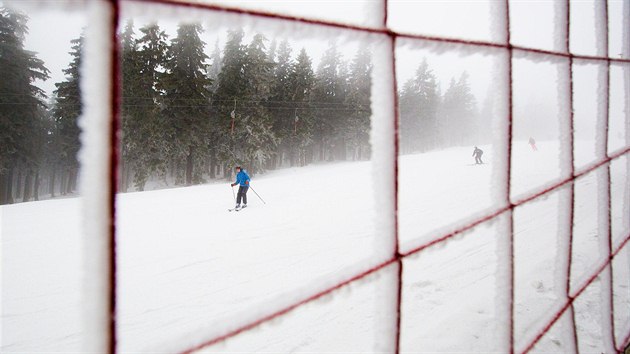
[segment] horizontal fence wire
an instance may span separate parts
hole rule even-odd
[[[594,171],[601,167],[609,164],[614,160],[622,157],[627,154],[630,154],[630,147],[617,152],[602,160],[584,168],[570,177],[565,178],[549,186],[543,188],[528,195],[514,201],[505,206],[501,207],[462,226],[453,231],[442,236],[410,250],[400,253],[404,257],[411,256],[427,248],[452,238],[481,224],[494,219],[503,214],[517,207],[521,206],[544,196],[573,183],[577,179],[583,177],[589,173]]]
[[[560,188],[574,182],[574,179],[581,177],[592,171],[609,163],[613,160],[626,154],[630,153],[630,147],[603,161],[576,175],[575,178],[568,178],[561,182],[549,187],[542,191],[537,192],[518,202],[506,207],[502,208],[491,214],[482,217],[442,237],[410,251],[401,253],[397,256],[375,266],[359,273],[337,284],[319,292],[303,300],[299,301],[249,324],[239,328],[221,336],[208,341],[182,352],[183,353],[191,353],[212,345],[217,344],[266,322],[270,321],[288,313],[297,308],[320,298],[377,272],[393,264],[398,263],[402,265],[402,260],[407,257],[414,255],[430,247],[438,245],[485,222],[492,220],[502,214],[552,192],[556,191]],[[589,284],[593,282],[605,267],[610,264],[615,255],[620,252],[622,248],[630,239],[630,233],[623,240],[621,245],[607,261],[606,263],[597,268],[595,272],[576,294],[566,303],[562,310],[557,314],[558,318],[570,306],[573,304],[573,300],[578,297]],[[548,327],[546,331],[554,324],[557,318]],[[541,339],[537,337],[536,342]]]
[[[507,37],[507,43],[498,43],[429,36],[391,31],[387,26],[387,0],[383,0],[384,14],[382,28],[377,28],[325,21],[254,10],[250,10],[220,5],[180,2],[172,0],[143,0],[143,4],[158,4],[196,9],[206,11],[250,16],[256,18],[265,18],[387,36],[391,40],[392,50],[391,57],[394,88],[392,95],[394,100],[395,138],[394,188],[395,210],[395,253],[390,259],[349,277],[345,280],[232,331],[183,351],[183,353],[190,353],[224,341],[246,331],[284,315],[304,305],[380,271],[395,264],[398,266],[398,283],[395,352],[400,352],[402,284],[402,265],[405,258],[448,240],[479,225],[492,220],[505,213],[510,211],[510,224],[513,224],[512,212],[515,208],[567,186],[573,187],[575,180],[599,168],[609,168],[609,164],[614,160],[619,159],[630,153],[630,147],[626,147],[612,153],[606,153],[607,157],[575,172],[572,162],[570,176],[515,200],[511,200],[509,190],[512,131],[512,56],[514,50],[533,54],[566,58],[570,59],[570,70],[573,65],[572,60],[579,59],[604,62],[609,66],[616,63],[625,64],[630,63],[630,58],[611,58],[607,56],[572,55],[568,47],[569,27],[567,23],[567,52],[551,51],[512,45],[510,41],[509,8],[509,0],[505,0],[505,14]],[[405,252],[400,251],[398,232],[398,186],[399,122],[395,60],[396,42],[398,38],[470,46],[498,48],[507,50],[509,54],[509,114],[507,180],[507,199],[506,204],[434,240]],[[615,257],[630,242],[630,234],[628,234],[603,263],[599,265],[582,286],[574,294],[567,294],[567,301],[526,347],[525,352],[530,351],[584,291],[611,263]],[[113,86],[112,111],[112,128],[113,134],[110,138],[110,147],[113,157],[118,155],[118,141],[115,133],[120,126],[120,118],[118,110],[121,101],[119,64],[114,59],[114,71],[110,80]],[[112,310],[111,327],[111,352],[116,352],[116,301],[115,296],[116,278],[114,273],[111,280],[112,289],[110,289]],[[512,283],[509,290],[511,303],[510,324],[510,352],[514,352],[514,316],[513,311],[514,291]],[[110,180],[112,195],[111,206],[115,212],[114,199],[117,171],[120,163],[117,158],[111,165]],[[126,0],[109,0],[115,10],[113,23],[116,29],[120,20],[120,4]],[[110,252],[115,265],[115,220],[112,220]],[[118,56],[118,37],[112,35],[113,57]],[[618,344],[617,350],[621,351],[630,340],[629,332],[623,342]],[[573,151],[573,114],[571,113],[570,123],[571,129],[571,151]],[[514,262],[512,249],[511,260],[511,283],[513,280]],[[510,225],[510,244],[513,249],[513,226]],[[567,14],[570,1],[566,0]],[[574,196],[572,192],[571,203],[574,203]],[[607,179],[610,185],[610,172]],[[611,211],[609,207],[608,214],[609,220]],[[571,88],[573,84],[571,76],[570,83]],[[610,97],[610,86],[607,93]]]
[[[470,46],[491,47],[501,49],[512,49],[535,54],[542,54],[559,57],[590,60],[610,61],[612,63],[630,63],[630,58],[613,58],[602,56],[582,55],[528,47],[509,44],[451,38],[408,33],[394,31],[388,28],[379,28],[339,23],[331,21],[320,20],[287,15],[247,9],[236,8],[227,6],[199,3],[192,3],[180,2],[173,0],[117,0],[124,2],[138,2],[152,4],[150,3],[204,10],[214,12],[222,12],[232,14],[245,15],[257,18],[263,18],[281,20],[297,23],[327,27],[359,32],[383,35],[394,38],[409,39],[443,43],[459,44]]]
[[[316,293],[302,300],[292,304],[278,311],[272,313],[237,329],[231,331],[225,334],[205,342],[181,352],[184,353],[190,354],[196,351],[224,341],[246,331],[254,328],[262,324],[273,320],[292,311],[301,306],[321,298],[352,283],[356,282],[385,268],[400,261],[399,257],[395,257],[357,274],[325,290]]]

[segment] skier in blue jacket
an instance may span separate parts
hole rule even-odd
[[[239,185],[239,187],[235,209],[238,209],[247,207],[247,193],[249,186],[250,178],[246,171],[237,166],[235,170],[237,174],[236,177],[236,182],[231,184],[231,186]],[[241,207],[241,205],[241,199],[243,203]]]

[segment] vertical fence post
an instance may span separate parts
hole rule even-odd
[[[118,89],[117,69],[118,55],[116,36],[118,21],[118,0],[99,0],[86,3],[89,23],[85,35],[85,43],[81,70],[84,74],[81,81],[82,103],[82,115],[79,121],[81,131],[81,149],[79,156],[81,167],[81,184],[84,270],[82,281],[83,287],[83,339],[82,348],[84,352],[116,353],[116,307],[115,218],[116,169],[117,153]]]

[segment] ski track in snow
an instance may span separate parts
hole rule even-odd
[[[119,195],[117,205],[119,351],[124,352],[157,352],[167,346],[179,351],[202,339],[207,339],[304,298],[389,258],[380,249],[373,219],[383,210],[374,203],[370,162],[346,162],[280,170],[252,178],[252,187],[267,201],[264,205],[251,189],[248,193],[248,208],[243,212],[226,212],[235,204],[229,182]],[[2,207],[2,352],[80,352],[81,276],[91,276],[81,272],[81,233],[79,227],[79,198],[17,204]],[[498,264],[496,221],[478,226],[442,245],[432,247],[404,260],[401,351],[500,351],[506,324],[500,321],[499,283],[496,276]],[[208,349],[203,352],[374,352],[383,340],[385,321],[376,314],[396,315],[381,309],[389,278],[397,273],[385,270],[282,317]],[[494,208],[490,194],[496,184],[491,179],[493,149],[483,145],[485,165],[473,166],[470,147],[400,157],[399,224],[402,251],[424,244],[444,232]],[[515,332],[517,339],[530,337],[563,301],[554,285],[559,202],[556,191],[514,210],[516,299]],[[600,261],[597,238],[597,181],[594,171],[576,182],[575,234],[572,283],[578,282]],[[559,177],[558,144],[540,142],[535,153],[524,143],[513,146],[513,197],[548,184]],[[617,290],[613,299],[617,308],[630,306],[628,290],[628,246],[616,266]],[[625,168],[612,168],[613,230],[620,230]],[[562,350],[564,339],[551,332],[537,345],[537,350]],[[601,348],[601,332],[581,337],[586,348]],[[587,325],[599,329],[600,314],[580,313],[591,320]],[[616,316],[618,334],[629,327],[628,317]],[[599,293],[591,290],[584,302],[598,304]]]

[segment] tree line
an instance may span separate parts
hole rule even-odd
[[[270,40],[261,34],[253,34],[248,42],[242,29],[229,30],[223,49],[216,41],[212,54],[207,55],[202,26],[198,24],[180,24],[173,39],[156,22],[137,28],[129,20],[119,34],[121,53],[121,104],[120,191],[143,190],[149,180],[163,180],[172,185],[192,185],[219,178],[231,178],[233,165],[243,165],[253,174],[290,166],[303,166],[314,162],[344,160],[366,160],[370,158],[371,76],[372,67],[370,47],[360,46],[351,60],[346,61],[334,42],[324,52],[315,71],[310,55],[303,47],[296,55],[288,40]],[[0,150],[0,204],[40,199],[40,193],[48,197],[75,193],[79,169],[77,154],[80,147],[78,120],[81,114],[81,68],[83,36],[71,41],[71,61],[64,71],[65,79],[57,84],[51,98],[34,85],[34,80],[48,80],[49,72],[35,53],[25,49],[23,44],[28,28],[26,15],[0,8]],[[425,61],[400,93],[401,139],[404,153],[436,148],[427,142],[433,139],[432,131],[443,118],[456,121],[476,107],[465,76],[453,83],[442,97],[437,83]]]
[[[445,92],[441,93],[440,84],[425,58],[418,67],[414,76],[405,82],[402,89],[399,93],[400,141],[400,147],[401,153],[414,153],[455,146],[471,146],[490,142],[492,130],[491,123],[493,112],[492,97],[487,97],[480,112],[475,96],[471,92],[468,73],[464,71],[458,79],[452,78]]]
[[[312,59],[303,47],[295,57],[288,41],[271,41],[261,34],[254,34],[249,42],[245,42],[245,33],[242,29],[228,30],[226,43],[222,50],[216,42],[212,55],[207,56],[202,38],[203,28],[198,24],[179,24],[175,38],[170,39],[156,22],[135,30],[132,22],[128,22],[121,34],[122,59],[122,150],[121,187],[124,192],[130,185],[141,191],[150,178],[164,178],[180,185],[199,184],[209,179],[230,177],[234,165],[244,165],[253,174],[288,166],[300,166],[319,161],[369,159],[371,55],[368,47],[360,48],[351,62],[345,62],[334,42],[324,54],[316,72],[313,68]]]

